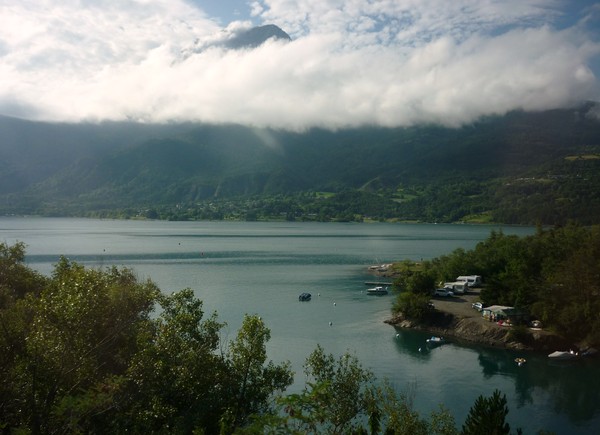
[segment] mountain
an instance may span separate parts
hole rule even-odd
[[[513,112],[504,116],[490,117],[463,128],[452,129],[433,126],[406,128],[362,128],[334,131],[315,129],[302,133],[250,128],[238,125],[150,125],[127,123],[83,124],[47,124],[0,117],[0,213],[67,214],[87,215],[125,210],[159,210],[158,215],[180,218],[184,209],[186,218],[221,217],[271,218],[285,214],[286,218],[355,220],[364,218],[438,221],[483,220],[512,223],[563,223],[572,218],[586,224],[600,221],[600,121],[592,116],[597,106],[593,102],[571,110],[557,110],[535,113]]]
[[[277,26],[272,24],[266,25],[251,28],[240,32],[223,44],[226,48],[233,49],[254,48],[259,46],[271,39],[276,40],[291,41],[291,37],[287,33]]]

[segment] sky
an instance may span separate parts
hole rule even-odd
[[[147,0],[0,0],[0,115],[55,122],[133,121],[150,123],[185,122],[230,123],[299,131],[315,127],[334,129],[368,126],[401,127],[433,123],[453,127],[471,124],[483,116],[500,115],[513,110],[541,110],[570,107],[586,100],[600,100],[600,2],[583,0]],[[215,42],[230,38],[242,29],[273,23],[291,35],[292,42],[270,41],[252,50],[228,50]]]

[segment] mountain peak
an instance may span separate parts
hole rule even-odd
[[[269,24],[267,25],[259,26],[238,32],[237,34],[222,44],[227,48],[232,49],[255,48],[263,44],[268,40],[272,39],[288,41],[291,41],[291,37],[287,33],[277,26],[273,24]]]

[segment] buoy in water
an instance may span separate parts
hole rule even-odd
[[[332,322],[330,320],[329,325],[330,326],[332,326]]]

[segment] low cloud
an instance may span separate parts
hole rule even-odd
[[[429,122],[458,127],[483,115],[501,114],[513,109],[538,110],[567,106],[598,96],[598,81],[590,65],[599,57],[600,45],[591,31],[598,23],[593,8],[583,10],[579,20],[560,28],[554,24],[561,16],[561,3],[554,1],[438,1],[396,0],[369,2],[361,0],[269,0],[252,2],[253,19],[276,24],[292,35],[292,42],[270,41],[253,50],[227,50],[216,43],[251,25],[246,21],[231,23],[225,30],[199,9],[181,0],[129,0],[120,2],[62,1],[58,7],[50,0],[32,3],[15,1],[0,3],[0,112],[7,115],[57,121],[136,120],[146,122],[200,121],[302,130],[310,127],[339,128],[363,125],[406,126]]]

